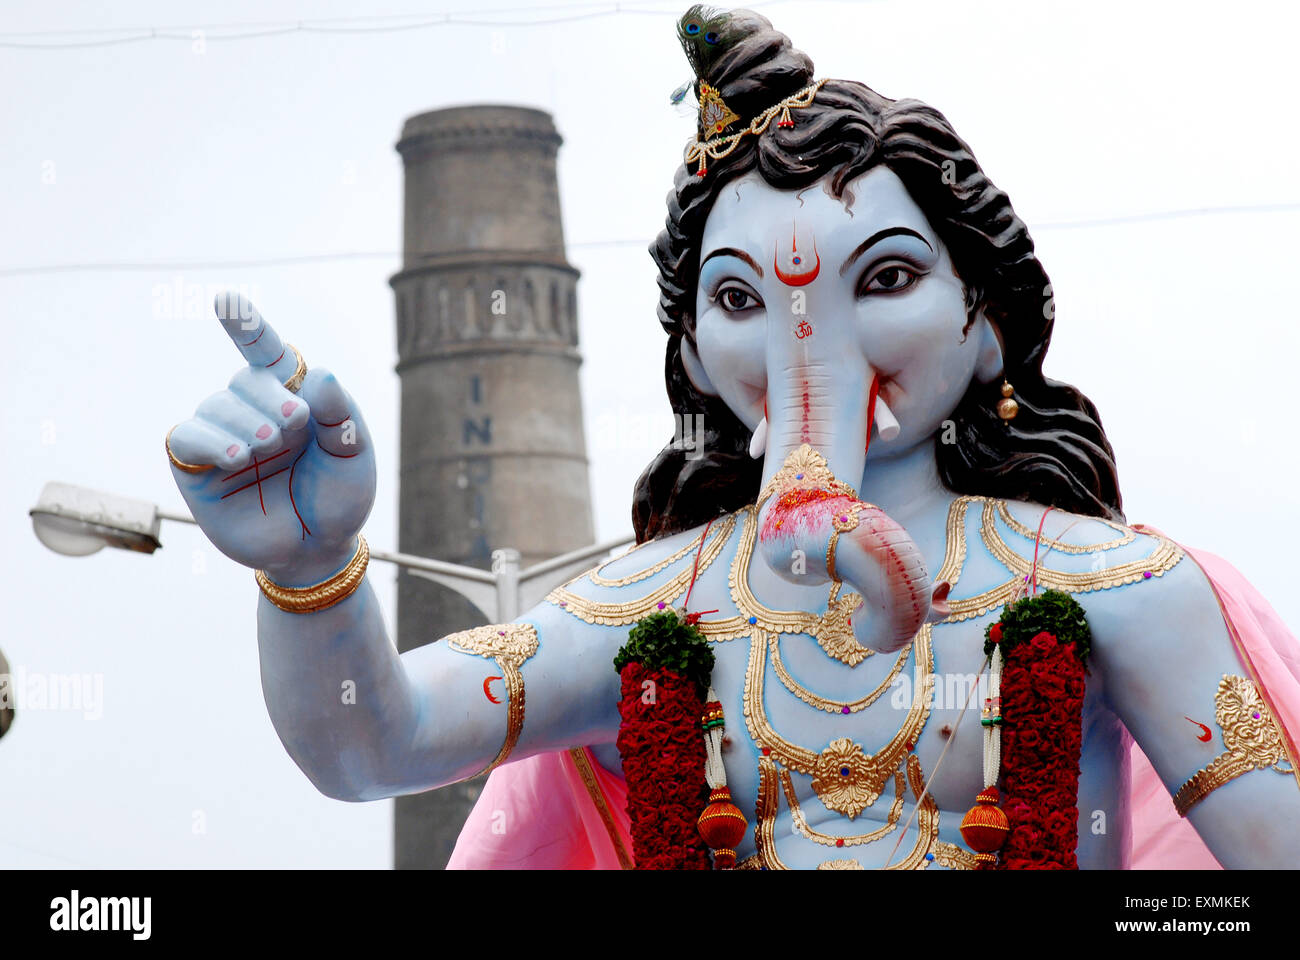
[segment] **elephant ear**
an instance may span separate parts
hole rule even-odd
[[[733,25],[732,13],[699,4],[691,7],[678,22],[678,37],[697,80],[704,80],[710,73],[720,56],[744,36],[744,31]]]

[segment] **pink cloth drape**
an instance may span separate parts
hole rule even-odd
[[[460,869],[617,869],[630,865],[631,844],[626,811],[626,785],[622,778],[606,772],[586,749],[543,754],[502,766],[491,774],[459,838],[448,868]],[[1295,746],[1300,730],[1300,645],[1271,607],[1234,567],[1215,555],[1183,547],[1205,573],[1215,591],[1244,673],[1254,680],[1284,728],[1293,760],[1297,758]],[[1218,863],[1187,820],[1177,815],[1170,795],[1140,748],[1133,742],[1130,757],[1130,804],[1133,844],[1124,864],[1135,869],[1219,869]]]
[[[447,868],[451,869],[619,869],[632,864],[625,780],[606,772],[586,748],[576,750],[545,753],[499,767],[489,777],[460,834]]]

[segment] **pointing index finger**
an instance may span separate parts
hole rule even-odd
[[[288,351],[278,334],[263,318],[252,303],[241,294],[228,291],[217,294],[214,300],[214,310],[223,327],[251,367],[260,368],[270,368],[281,362]],[[295,365],[296,360],[291,360],[290,369]]]

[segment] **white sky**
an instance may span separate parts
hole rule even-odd
[[[151,557],[109,550],[80,561],[51,554],[33,536],[27,514],[46,480],[78,483],[183,508],[163,455],[163,435],[236,370],[241,360],[210,313],[210,285],[246,286],[266,317],[314,363],[331,366],[363,406],[379,447],[379,493],[366,534],[375,547],[395,547],[397,390],[391,276],[400,246],[402,167],[393,147],[405,116],[436,107],[475,102],[513,102],[551,110],[561,133],[560,184],[571,261],[580,268],[582,376],[598,537],[629,530],[631,483],[670,432],[649,243],[663,224],[663,200],[692,122],[667,106],[668,93],[689,75],[672,26],[687,4],[643,1],[636,12],[539,26],[448,26],[364,35],[301,33],[225,42],[166,39],[53,51],[0,48],[0,319],[6,344],[0,400],[8,455],[0,486],[5,655],[28,672],[103,675],[103,718],[66,711],[26,711],[0,743],[0,865],[24,867],[391,866],[391,803],[337,803],[318,794],[283,751],[266,715],[257,667],[253,574],[218,555],[194,528],[164,524],[164,550]],[[1300,594],[1294,587],[1297,510],[1295,233],[1300,224],[1293,11],[1261,3],[822,2],[758,5],[818,66],[818,75],[862,80],[890,96],[917,96],[944,111],[1028,224],[1054,284],[1058,327],[1046,371],[1081,388],[1096,402],[1117,452],[1127,516],[1233,560],[1298,630]],[[224,3],[76,2],[0,6],[0,33],[63,29],[205,24],[463,10],[456,0],[412,0],[397,6],[250,0]],[[352,251],[390,255],[317,264],[208,268],[185,266],[7,275],[12,268],[71,263],[218,263]],[[1288,209],[1072,228],[1052,224],[1164,211],[1276,204]],[[393,570],[375,563],[371,575],[393,616]],[[0,44],[105,39],[0,36]],[[573,16],[541,7],[504,18]]]

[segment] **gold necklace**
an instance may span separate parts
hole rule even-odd
[[[589,572],[588,576],[593,583],[603,586],[624,586],[649,578],[679,560],[691,551],[699,547],[704,537],[703,530],[699,537],[692,540],[674,553],[648,568],[634,574],[618,578],[606,578],[600,574],[604,568],[637,552],[653,541],[636,545],[605,564]],[[734,516],[729,518],[734,526]]]
[[[1058,539],[1044,538],[1039,541],[1037,531],[1015,519],[1011,514],[1006,501],[998,500],[997,505],[997,512],[1000,519],[1016,533],[1029,539],[1039,542],[1041,547],[1071,554],[1087,554],[1114,549],[1132,542],[1136,539],[1136,531],[1104,518],[1095,518],[1120,533],[1121,537],[1095,545],[1079,545],[1065,544]]]
[[[684,568],[681,572],[645,596],[621,603],[608,603],[587,599],[562,587],[553,590],[546,596],[546,601],[554,604],[588,623],[611,626],[620,626],[634,623],[651,613],[665,608],[688,589],[693,576],[703,573],[721,553],[735,527],[736,514],[725,518],[718,526],[717,533],[700,554],[698,568],[693,564]],[[716,633],[719,624],[734,628],[740,625],[726,621],[714,621]],[[702,621],[699,625],[703,630],[705,625]]]
[[[903,648],[891,671],[877,688],[865,696],[854,701],[839,701],[821,697],[801,685],[789,674],[780,657],[779,634],[772,632],[768,634],[773,670],[784,687],[797,697],[818,709],[837,714],[846,714],[855,713],[870,705],[885,692],[899,673],[911,653],[911,644]]]
[[[933,667],[931,628],[927,623],[918,632],[912,651],[915,658],[915,692],[912,705],[899,731],[876,753],[868,755],[859,744],[846,737],[834,739],[823,751],[817,752],[785,739],[768,722],[762,705],[766,654],[770,642],[762,631],[756,629],[751,636],[750,654],[745,676],[743,711],[750,735],[764,756],[770,755],[787,767],[811,777],[813,789],[827,808],[853,819],[880,796],[887,781],[916,742],[929,714]]]
[[[1150,556],[1097,571],[1069,573],[1038,565],[1036,575],[1038,582],[1046,587],[1076,593],[1104,589],[1163,575],[1182,559],[1183,551],[1175,542],[1158,536],[1158,545]],[[1015,576],[1010,583],[1011,587],[1034,571],[1033,563],[1011,550],[1001,538],[996,529],[994,501],[985,500],[981,528],[981,535],[991,554]]]
[[[748,565],[756,535],[756,519],[751,512],[746,518],[730,577],[733,600],[751,625],[750,650],[744,681],[743,713],[750,736],[760,749],[755,843],[763,862],[772,869],[785,866],[775,852],[773,833],[781,782],[801,833],[816,842],[838,846],[867,843],[886,835],[896,827],[897,816],[892,809],[884,826],[856,837],[837,837],[812,830],[798,805],[788,770],[808,775],[818,799],[829,809],[853,819],[880,796],[891,777],[896,783],[895,805],[901,810],[901,779],[904,765],[918,801],[925,790],[919,760],[911,751],[930,713],[934,663],[931,624],[923,625],[883,686],[864,699],[868,704],[886,689],[909,655],[915,657],[914,700],[897,734],[871,756],[849,738],[837,738],[819,753],[786,740],[769,724],[763,706],[764,674],[768,651],[773,650],[774,669],[783,683],[788,675],[779,659],[779,634],[796,631],[813,634],[826,621],[801,611],[775,611],[760,604],[748,586]],[[964,527],[967,507],[973,498],[955,498],[949,509],[944,560],[937,579],[956,583],[965,559]],[[937,838],[939,811],[928,794],[918,813],[918,838],[914,849],[892,868],[907,869],[930,863],[926,857]],[[855,704],[835,703],[796,686],[791,679],[786,688],[823,709],[852,709]]]
[[[816,628],[815,638],[827,655],[853,668],[875,652],[857,642],[851,626],[851,617],[861,604],[862,596],[851,592],[840,597],[841,581],[833,581],[825,613],[820,616]]]
[[[873,842],[893,831],[901,817],[904,798],[904,773],[901,768],[894,772],[895,798],[884,826],[867,833],[850,836],[835,836],[815,830],[808,824],[797,799],[789,770],[778,768],[777,773],[796,827],[804,837],[822,845],[837,847],[850,847]]]
[[[781,769],[769,756],[759,758],[759,786],[756,807],[755,843],[757,864],[772,869],[790,869],[777,853],[774,835],[779,794],[778,781],[785,792],[794,822],[801,835],[819,844],[838,848],[862,845],[882,838],[893,831],[901,817],[904,773],[901,768],[894,773],[896,796],[886,824],[866,834],[838,837],[813,830],[808,824],[798,803],[788,770]],[[916,842],[905,858],[885,869],[900,870],[923,869],[935,860],[951,868],[969,868],[974,862],[962,849],[938,840],[939,811],[932,797],[926,794],[918,814]],[[915,797],[919,800],[925,789],[919,761],[913,754],[906,763],[907,777]]]
[[[887,781],[916,742],[929,714],[933,667],[932,626],[923,624],[910,646],[915,665],[913,702],[899,731],[882,748],[870,755],[849,738],[838,738],[819,753],[786,740],[768,723],[763,706],[764,675],[768,649],[777,643],[780,632],[807,632],[816,630],[821,618],[799,611],[774,611],[759,603],[748,586],[748,566],[756,536],[756,511],[748,510],[730,577],[733,599],[753,628],[744,687],[744,715],[751,737],[765,756],[770,754],[786,766],[813,779],[813,789],[826,807],[853,819],[879,797]],[[937,579],[956,583],[965,557],[964,521],[969,498],[956,498],[949,509],[944,560]],[[852,704],[838,703],[838,710],[842,710]]]

